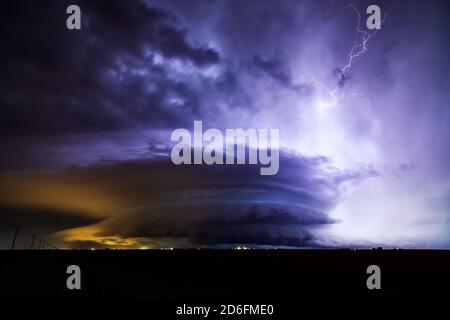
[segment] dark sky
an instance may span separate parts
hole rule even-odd
[[[137,247],[227,245],[347,246],[351,245],[448,246],[450,239],[450,189],[448,163],[450,156],[450,89],[449,5],[447,1],[378,1],[384,20],[381,30],[371,34],[365,27],[365,8],[373,2],[320,0],[266,1],[113,1],[18,1],[2,1],[0,12],[1,66],[0,105],[0,247],[8,247],[15,223],[25,226],[20,243],[25,247],[31,234],[38,234],[68,247]],[[279,175],[262,177],[255,166],[174,166],[170,161],[170,133],[177,128],[192,130],[194,120],[202,120],[205,128],[279,128],[281,150]],[[66,29],[66,7],[76,3],[82,11],[82,30]]]

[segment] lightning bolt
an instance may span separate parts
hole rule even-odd
[[[353,46],[350,51],[348,55],[348,61],[346,65],[341,69],[342,74],[343,73],[350,69],[352,65],[353,60],[363,54],[367,49],[367,44],[370,39],[377,33],[378,29],[376,29],[372,32],[365,31],[361,29],[361,16],[355,4],[348,5],[351,6],[357,15],[357,24],[356,29],[357,33],[356,34]],[[386,14],[381,21],[381,25],[383,23],[386,17]]]
[[[355,4],[350,4],[357,16],[356,33],[352,48],[350,50],[347,56],[347,62],[345,66],[336,70],[336,74],[339,80],[337,85],[333,88],[328,87],[325,83],[319,80],[311,73],[301,76],[300,79],[307,82],[312,83],[326,92],[329,97],[329,102],[320,101],[319,103],[320,107],[328,108],[337,105],[346,95],[339,93],[339,88],[343,86],[347,77],[347,73],[351,68],[354,60],[364,54],[367,50],[367,45],[370,39],[375,36],[378,30],[376,29],[372,32],[363,30],[361,26],[361,15]],[[351,96],[365,96],[361,93],[350,93]],[[383,23],[387,15],[386,13],[380,23]]]

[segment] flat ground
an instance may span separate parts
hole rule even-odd
[[[450,287],[450,251],[416,250],[199,250],[175,250],[171,251],[149,250],[130,251],[122,250],[78,251],[46,250],[20,251],[2,250],[0,254],[0,272],[1,276],[0,299],[51,299],[55,300],[78,299],[112,299],[148,300],[152,302],[178,303],[182,302],[223,303],[239,302],[252,303],[274,303],[337,300],[348,301],[411,300],[442,300],[447,298]],[[72,264],[80,266],[82,289],[69,291],[66,286],[66,267]],[[366,267],[373,264],[381,266],[381,290],[368,290],[366,286]]]

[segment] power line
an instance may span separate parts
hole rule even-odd
[[[41,249],[59,249],[59,247],[52,242],[47,240],[43,238],[38,238],[39,236],[40,235],[32,234],[25,231],[23,226],[18,224],[18,225],[14,226],[15,230],[14,235],[12,240],[11,249],[12,250],[16,248],[16,243],[19,238],[24,238],[24,237],[28,238],[28,236],[32,237],[30,248],[30,250],[36,249],[40,250]],[[39,243],[37,246],[36,240],[39,239]]]
[[[16,240],[19,229],[23,228],[21,227],[23,226],[18,225],[16,226],[15,227],[15,233],[13,238],[12,247],[11,245],[11,250],[13,250],[15,245]]]

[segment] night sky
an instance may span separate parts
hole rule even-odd
[[[263,247],[448,247],[450,243],[450,9],[448,1],[334,1],[330,0],[264,1],[181,1],[20,1],[2,1],[0,12],[0,111],[0,248],[10,248],[15,224],[23,225],[16,247],[28,249],[33,233],[64,248],[234,247],[240,245]],[[174,165],[170,159],[172,130],[179,128],[193,129],[193,121],[202,119],[204,128],[275,128],[280,130],[280,170],[273,176],[260,176],[258,165]],[[384,21],[380,30],[367,33],[365,8],[370,4],[380,5]],[[66,7],[71,4],[79,4],[82,14],[82,30],[66,29]]]

